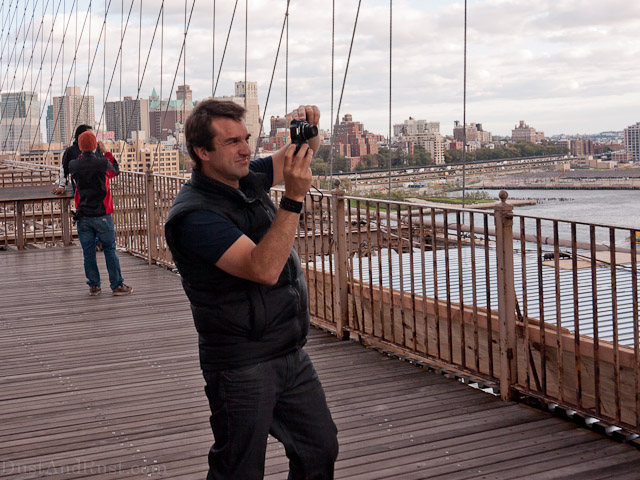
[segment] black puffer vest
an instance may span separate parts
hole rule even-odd
[[[205,370],[221,370],[240,367],[268,360],[295,350],[305,343],[309,325],[308,300],[307,288],[298,256],[294,247],[277,283],[273,286],[260,284],[233,276],[203,260],[188,250],[189,239],[180,238],[179,218],[197,209],[211,211],[230,220],[257,245],[271,225],[276,210],[264,188],[264,175],[251,172],[240,181],[240,188],[236,189],[194,171],[190,180],[183,187],[174,201],[165,225],[165,236],[181,276],[184,289],[189,299],[196,328],[199,334],[199,347],[201,367]]]

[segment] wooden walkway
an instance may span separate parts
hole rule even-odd
[[[124,280],[135,288],[133,296],[113,297],[107,292],[91,298],[84,282],[81,251],[77,246],[44,250],[0,251],[0,479],[137,478],[204,479],[206,468],[206,455],[212,440],[208,422],[209,414],[197,358],[197,339],[188,305],[177,275],[125,254],[120,255]],[[349,342],[341,342],[321,331],[312,330],[307,348],[324,383],[332,413],[339,429],[340,449],[335,478],[362,479],[639,479],[640,452],[632,446],[621,444],[584,428],[521,405],[503,403],[496,397]],[[281,446],[273,440],[269,445],[266,471],[268,479],[286,479],[287,461]],[[100,255],[100,271],[107,273]]]

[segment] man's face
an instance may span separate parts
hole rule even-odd
[[[244,123],[226,118],[216,118],[211,121],[213,129],[217,133],[214,139],[214,150],[210,152],[201,147],[196,150],[202,161],[202,170],[204,174],[219,181],[235,188],[239,187],[239,180],[248,174],[251,151],[247,142],[250,136]]]

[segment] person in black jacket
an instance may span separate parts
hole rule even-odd
[[[59,171],[59,178],[57,186],[52,189],[52,193],[59,194],[64,193],[65,190],[68,183],[69,173],[69,163],[79,157],[82,153],[78,145],[78,138],[84,132],[92,129],[91,125],[82,124],[76,128],[74,136],[74,142],[69,147],[65,149],[62,160],[62,164]],[[97,152],[100,152],[99,148]]]
[[[75,189],[75,199],[78,221],[77,225],[78,237],[83,250],[85,272],[90,290],[90,296],[98,295],[101,291],[100,276],[96,259],[96,238],[101,242],[109,276],[110,286],[114,295],[126,295],[132,293],[132,288],[124,284],[116,251],[116,241],[114,225],[111,215],[114,211],[109,180],[119,174],[118,164],[109,151],[99,157],[95,152],[98,146],[95,135],[89,130],[78,136],[78,147],[82,153],[79,157],[69,163],[69,169]]]
[[[303,348],[309,328],[308,294],[303,272],[293,243],[304,199],[311,183],[310,161],[319,144],[318,137],[312,139],[295,154],[295,145],[286,145],[271,157],[250,161],[249,135],[243,120],[245,109],[230,101],[207,100],[198,104],[186,121],[185,134],[189,154],[195,165],[191,178],[183,187],[174,201],[165,226],[166,238],[190,303],[199,339],[200,362],[206,384],[205,390],[212,414],[210,420],[215,442],[210,450],[208,479],[263,479],[268,433],[282,442],[290,462],[290,479],[332,479],[338,450],[337,430],[327,405],[324,392],[311,361]],[[320,115],[316,106],[302,106],[292,113],[293,118],[317,125]],[[278,210],[271,201],[267,191],[284,179],[285,194]]]

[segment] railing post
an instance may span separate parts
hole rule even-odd
[[[340,181],[335,179],[332,195],[334,200],[332,216],[333,222],[332,230],[333,232],[333,243],[335,250],[334,256],[335,264],[336,304],[337,310],[334,314],[337,338],[342,339],[344,336],[344,326],[348,318],[348,292],[347,269],[347,247],[345,227],[345,205],[344,190],[339,189]]]
[[[63,198],[61,204],[61,212],[62,234],[62,238],[64,246],[69,246],[71,243],[71,228],[70,205],[70,198]]]
[[[147,221],[148,253],[148,262],[150,265],[155,263],[155,259],[157,258],[157,237],[156,226],[155,203],[155,195],[153,183],[153,174],[152,170],[147,170],[145,173],[145,197]]]
[[[499,194],[501,202],[494,210],[496,242],[499,324],[500,344],[500,393],[502,400],[507,401],[511,400],[512,388],[516,381],[516,348],[515,325],[516,320],[515,307],[513,236],[513,206],[505,202],[509,194],[503,190]]]
[[[25,246],[25,233],[24,212],[24,201],[16,201],[15,224],[15,234],[16,242],[18,250],[23,250]]]

